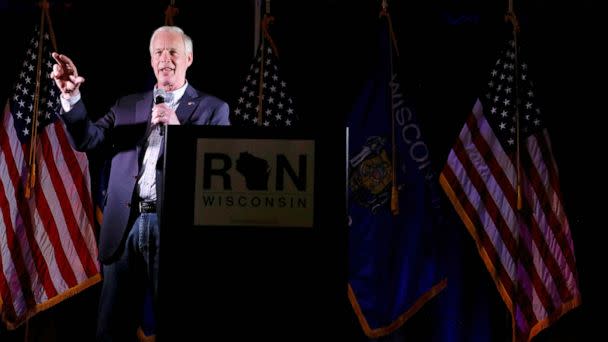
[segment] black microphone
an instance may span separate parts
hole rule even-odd
[[[154,91],[154,103],[155,105],[163,103],[165,103],[166,92],[162,89],[157,87]],[[160,135],[163,136],[165,131],[165,124],[160,124]]]

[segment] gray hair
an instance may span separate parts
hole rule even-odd
[[[175,32],[181,34],[184,42],[185,50],[187,54],[193,53],[193,43],[191,38],[180,28],[176,26],[161,26],[154,31],[151,37],[149,47],[150,52],[152,55],[152,47],[153,41],[156,35],[160,32]]]

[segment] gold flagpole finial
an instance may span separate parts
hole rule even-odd
[[[171,0],[169,5],[167,7],[164,12],[165,16],[165,25],[172,26],[174,25],[174,17],[178,15],[179,14],[179,10],[175,5],[175,0]]]

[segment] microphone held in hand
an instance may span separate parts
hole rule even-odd
[[[157,104],[164,103],[166,98],[167,98],[168,93],[163,89],[161,88],[155,88],[153,93],[154,99],[154,104]]]
[[[167,96],[167,94],[164,89],[160,88],[156,88],[155,90],[154,88],[154,103],[155,105],[163,103],[165,103],[165,99]],[[165,129],[166,129],[165,124],[160,123],[160,136],[164,135]]]

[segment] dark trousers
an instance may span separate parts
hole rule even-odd
[[[153,297],[153,304],[156,304],[158,276],[159,228],[156,213],[142,213],[136,220],[126,239],[125,246],[120,256],[112,264],[102,265],[103,282],[99,306],[97,329],[97,339],[104,342],[117,341],[125,342],[136,341],[137,329],[142,323],[144,301],[146,294],[151,292]]]

